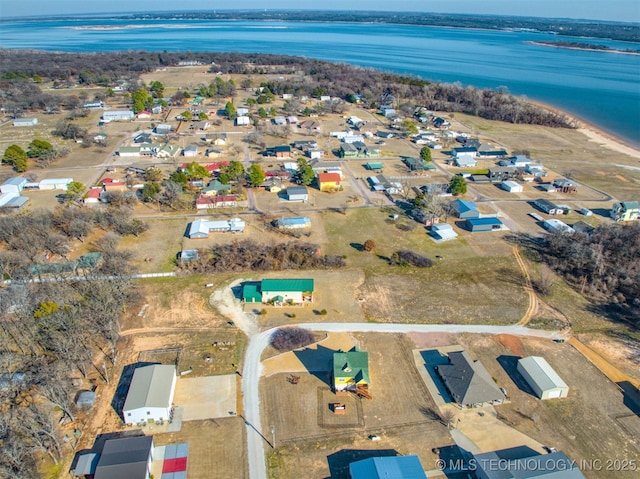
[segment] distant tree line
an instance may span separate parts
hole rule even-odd
[[[123,77],[136,78],[141,73],[148,72],[189,59],[207,64],[214,63],[211,71],[246,75],[305,73],[261,85],[272,95],[287,93],[318,98],[323,95],[342,98],[347,101],[360,101],[366,106],[376,108],[384,97],[393,99],[402,111],[408,112],[416,106],[438,111],[462,112],[489,119],[509,122],[572,128],[576,126],[567,116],[541,108],[511,94],[503,87],[493,90],[484,90],[459,84],[434,83],[415,77],[402,76],[343,64],[337,64],[290,56],[261,54],[185,52],[178,53],[160,52],[125,52],[90,54],[76,54],[7,50],[0,50],[1,79],[0,84],[0,101],[6,111],[18,113],[25,110],[55,108],[70,101],[41,91],[32,78],[57,78],[89,84],[92,77],[83,75],[83,71],[112,75],[107,85]],[[132,81],[129,87],[134,91],[139,90],[138,81]]]
[[[591,299],[598,306],[599,312],[621,319],[636,327],[640,327],[640,223],[629,225],[601,225],[590,233],[554,233],[546,235],[540,240],[526,239],[525,243],[529,249],[561,275],[576,289]]]

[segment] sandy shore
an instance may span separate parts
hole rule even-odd
[[[601,129],[596,126],[578,118],[565,111],[550,105],[529,99],[527,101],[540,107],[566,116],[572,119],[578,126],[578,131],[587,137],[589,141],[596,143],[604,148],[624,154],[636,159],[640,159],[640,149],[627,143],[623,140]]]

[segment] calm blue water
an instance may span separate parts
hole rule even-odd
[[[569,50],[530,45],[529,41],[566,40],[605,44],[615,48],[640,48],[637,44],[587,39],[582,40],[530,32],[507,32],[376,24],[227,21],[198,21],[172,20],[142,21],[126,19],[79,19],[73,20],[50,20],[39,22],[4,22],[0,24],[0,48],[23,48],[75,52],[131,50],[164,51],[221,51],[260,52],[301,56],[411,74],[435,81],[458,82],[483,88],[508,87],[509,91],[559,107],[632,143],[640,146],[640,56],[598,52]],[[82,29],[88,26],[121,27],[116,29]]]

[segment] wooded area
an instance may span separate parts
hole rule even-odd
[[[410,116],[417,106],[437,111],[462,112],[493,120],[555,127],[576,128],[575,123],[566,115],[541,108],[511,94],[504,88],[485,90],[459,84],[433,83],[419,78],[402,76],[344,64],[336,64],[309,59],[279,55],[232,53],[164,52],[129,52],[74,54],[9,50],[0,50],[0,62],[2,69],[0,84],[0,97],[6,110],[19,114],[27,110],[57,110],[61,108],[72,109],[80,104],[80,100],[73,96],[62,97],[49,93],[43,93],[32,78],[49,78],[61,84],[97,85],[107,87],[119,80],[128,80],[128,90],[132,92],[138,89],[137,75],[160,68],[178,65],[181,60],[198,61],[205,65],[213,65],[210,71],[234,74],[258,75],[266,73],[295,75],[263,85],[273,94],[280,95],[285,93],[318,98],[323,94],[353,102],[357,96],[364,106],[376,108],[382,96],[395,99],[398,108]]]

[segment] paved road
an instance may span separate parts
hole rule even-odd
[[[242,380],[244,418],[247,425],[247,452],[249,464],[249,479],[267,479],[267,473],[265,458],[265,442],[270,447],[268,440],[271,436],[270,431],[261,431],[262,423],[260,404],[260,380],[263,370],[260,358],[264,349],[269,343],[270,336],[277,327],[251,336],[245,357]],[[346,332],[408,333],[417,332],[477,333],[482,334],[507,334],[552,339],[561,338],[560,332],[535,330],[520,326],[451,325],[397,324],[369,323],[305,323],[300,326],[313,331]]]

